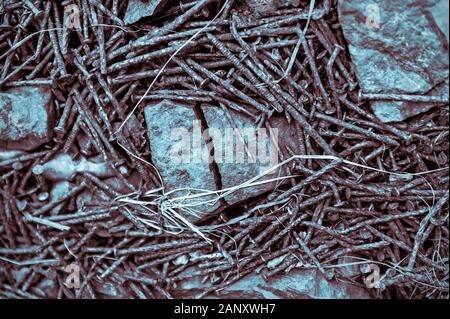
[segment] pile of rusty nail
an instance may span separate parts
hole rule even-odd
[[[0,150],[0,298],[159,298],[217,296],[244,277],[261,274],[268,283],[277,276],[288,276],[293,269],[315,268],[329,280],[342,280],[365,288],[373,298],[448,298],[449,252],[448,188],[449,138],[448,108],[436,108],[403,122],[382,124],[358,95],[358,86],[340,27],[335,1],[287,1],[285,7],[272,0],[264,9],[256,10],[244,1],[156,1],[165,4],[156,16],[144,18],[133,24],[124,23],[124,17],[129,1],[107,0],[26,1],[6,0],[0,3],[0,93],[28,86],[49,87],[53,97],[55,126],[51,140],[31,151]],[[157,207],[151,208],[117,202],[115,198],[132,193],[137,198],[145,191],[162,189],[160,178],[151,163],[151,151],[146,140],[143,107],[147,101],[180,100],[194,105],[217,104],[251,118],[260,126],[273,115],[282,116],[297,130],[297,145],[302,155],[332,155],[376,170],[317,159],[297,159],[289,167],[292,178],[269,194],[250,199],[238,206],[219,208],[217,214],[197,225],[209,240],[191,231],[178,232],[165,228]],[[281,143],[279,149],[284,160],[296,154],[290,147]],[[356,268],[350,275],[345,271],[349,266]],[[75,268],[79,278],[68,276]]]

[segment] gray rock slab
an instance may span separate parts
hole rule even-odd
[[[401,121],[408,118],[427,111],[432,108],[436,106],[443,106],[440,104],[433,104],[414,102],[390,101],[371,101],[371,107],[375,115],[383,122],[392,122]],[[449,83],[448,78],[446,81],[431,90],[425,95],[436,96],[449,96]]]
[[[430,10],[437,25],[446,37],[447,43],[448,45],[449,39],[449,1],[447,0],[437,0],[434,5],[430,8]]]
[[[124,21],[127,24],[132,24],[145,17],[149,17],[154,15],[162,7],[166,4],[167,0],[130,0],[128,3],[127,9],[125,14]]]
[[[393,93],[426,94],[445,81],[448,77],[448,52],[445,44],[436,29],[429,8],[437,1],[420,1],[416,0],[394,1],[349,0],[339,2],[339,15],[344,35],[349,45],[349,51],[355,65],[356,73],[362,92],[367,93]],[[399,121],[428,110],[431,106],[424,104],[381,102],[376,102],[371,104],[375,113],[385,122]]]
[[[181,197],[186,195],[198,193],[198,190],[216,191],[216,184],[212,173],[209,168],[207,147],[202,138],[198,120],[192,108],[186,105],[168,101],[164,101],[156,104],[148,105],[145,109],[145,116],[152,157],[153,161],[160,173],[164,183],[165,193],[178,190],[172,197]],[[207,200],[214,200],[215,196],[205,196],[188,200],[180,201],[181,206],[178,211],[183,212],[183,216],[192,221],[198,221],[217,209],[219,205],[199,204]],[[189,208],[189,211],[182,211]]]
[[[52,136],[54,118],[52,101],[50,89],[42,87],[33,87],[24,87],[11,89],[5,92],[0,92],[0,148],[19,150],[32,150],[49,141]]]
[[[259,130],[250,118],[245,117],[234,111],[213,106],[202,106],[203,111],[215,149],[215,160],[218,166],[220,172],[223,189],[238,186],[259,175],[269,169],[275,166],[279,163],[278,152],[276,148],[281,137],[273,134],[274,138],[270,139],[269,131],[265,129]],[[269,182],[249,187],[243,188],[226,196],[225,199],[229,204],[234,204],[238,202],[264,193],[273,190],[275,186],[275,182]],[[276,169],[269,174],[261,178],[256,182],[262,182],[282,175],[284,170]],[[277,131],[280,127],[274,127]]]
[[[274,12],[276,9],[276,0],[245,0],[246,5],[254,12],[258,14],[266,14]]]

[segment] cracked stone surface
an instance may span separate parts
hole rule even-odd
[[[189,106],[169,101],[164,101],[153,105],[150,105],[145,108],[145,115],[149,140],[153,161],[160,173],[163,180],[166,193],[176,189],[185,188],[215,191],[216,187],[215,181],[209,167],[208,161],[202,160],[208,158],[206,143],[202,140],[200,127],[193,124],[199,122],[191,106]],[[196,221],[202,218],[203,214],[207,214],[217,209],[217,205],[211,206],[202,205],[195,207],[202,215],[193,216],[190,214],[185,214],[191,221]],[[177,155],[183,156],[183,150],[190,150],[187,158],[181,158]],[[187,195],[190,191],[186,191],[177,192],[177,196]],[[198,143],[191,147],[193,142]],[[213,199],[208,196],[207,199]]]
[[[168,2],[165,0],[130,0],[128,3],[127,9],[125,14],[124,21],[127,24],[131,24],[135,23],[144,17],[148,17],[152,16]]]
[[[436,94],[431,91],[443,83],[448,77],[448,41],[443,37],[439,36],[439,30],[436,30],[436,23],[429,9],[439,1],[419,1],[415,0],[401,1],[379,1],[375,3],[370,0],[351,0],[347,1],[339,1],[339,15],[344,35],[349,44],[349,50],[356,69],[356,73],[363,93],[396,93],[419,94]],[[385,122],[399,121],[427,110],[433,106],[422,103],[397,103],[378,101],[372,103],[371,107],[380,119]],[[439,24],[446,25],[441,16]],[[448,90],[448,85],[443,90]]]
[[[13,88],[5,92],[0,92],[0,148],[19,150],[32,150],[49,141],[52,136],[53,120],[53,106],[51,102],[51,93],[50,89],[39,87],[30,87]]]
[[[273,131],[271,139],[267,129],[258,130],[252,120],[232,110],[225,111],[221,108],[209,106],[202,109],[214,150],[214,160],[217,165],[221,181],[215,181],[213,173],[213,168],[208,161],[207,135],[202,137],[200,123],[192,107],[167,100],[144,108],[152,158],[162,176],[166,192],[184,188],[216,191],[220,182],[222,190],[240,185],[277,165],[279,161],[277,148],[279,138],[291,145],[294,151],[299,152],[295,147],[295,126],[286,126],[286,121],[281,118],[274,118],[270,120],[270,126],[279,132]],[[231,205],[275,189],[276,182],[268,182],[240,189],[225,196],[225,201]],[[193,221],[200,220],[217,209],[218,205],[203,205],[196,207],[200,213],[195,217],[185,214]],[[285,175],[284,169],[276,169],[257,180],[259,182]],[[177,191],[177,195],[186,195],[188,191]],[[208,196],[204,199],[213,199],[214,197]]]
[[[440,104],[431,104],[416,102],[388,101],[374,101],[370,103],[374,113],[381,121],[386,122],[402,121],[403,120],[418,114],[425,112],[429,110],[433,107]],[[446,81],[429,91],[426,95],[437,96],[449,96],[449,80],[447,79]]]
[[[256,131],[256,126],[251,119],[244,117],[235,111],[229,110],[226,111],[218,107],[203,107],[204,116],[207,122],[214,145],[216,151],[215,156],[219,169],[221,175],[222,185],[224,189],[239,185],[260,174],[279,163],[276,149],[269,149],[276,146],[276,141],[271,141],[268,132]],[[230,204],[234,204],[242,200],[259,195],[271,190],[275,187],[275,183],[272,182],[241,189],[238,191],[230,194],[224,198]],[[226,137],[226,131],[234,127],[239,129],[235,131],[243,134],[234,134],[233,143],[229,143],[229,141]],[[262,181],[277,177],[277,173],[281,173],[281,170],[275,170],[269,175],[265,176],[257,181]],[[249,143],[249,139],[256,143]],[[255,133],[261,133],[257,137]],[[271,153],[275,156],[271,158]]]

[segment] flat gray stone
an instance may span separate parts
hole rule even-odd
[[[437,25],[446,37],[447,43],[448,45],[449,39],[449,1],[447,0],[435,0],[435,4],[430,8],[430,10]]]
[[[145,115],[151,152],[153,161],[161,175],[166,193],[175,190],[181,190],[172,196],[179,197],[186,195],[198,193],[198,190],[216,191],[216,184],[212,173],[209,168],[207,147],[202,138],[196,115],[191,107],[169,101],[165,101],[145,107]],[[183,206],[196,211],[196,215],[186,212],[182,215],[192,221],[200,220],[219,207],[215,205],[199,205],[199,203],[208,200],[213,200],[215,196],[205,196],[198,198],[184,201],[182,207],[177,211],[183,211]]]
[[[358,262],[361,262],[361,258],[359,258],[355,255],[356,256],[344,256],[339,258],[338,260],[338,264],[340,265],[337,269],[337,273],[338,271],[339,275],[345,278],[353,278],[361,274],[361,273]]]
[[[278,153],[276,148],[278,143],[278,139],[271,140],[267,130],[257,130],[256,126],[250,118],[245,117],[234,111],[226,109],[226,111],[219,107],[209,106],[208,107],[202,106],[203,111],[215,149],[215,160],[218,166],[220,172],[222,184],[222,189],[238,186],[257,176],[275,166],[279,163]],[[225,199],[229,204],[234,204],[241,201],[264,193],[272,190],[276,187],[276,182],[269,182],[241,189],[226,196]],[[260,178],[255,182],[262,182],[276,177],[283,172],[279,169],[275,169],[269,174]],[[279,129],[277,126],[273,129]]]
[[[436,106],[443,106],[440,104],[431,104],[416,102],[388,101],[371,101],[371,107],[375,115],[383,122],[392,122],[401,121],[408,118],[427,111],[432,108]],[[449,83],[448,79],[440,85],[433,89],[429,91],[426,95],[435,96],[449,96]]]
[[[349,45],[349,50],[354,63],[358,80],[363,93],[389,93],[426,94],[445,81],[448,77],[448,52],[435,25],[431,13],[427,10],[437,1],[420,1],[416,0],[396,1],[349,0],[339,2],[339,15],[344,35]],[[383,122],[399,121],[411,116],[427,111],[431,106],[424,104],[381,102],[374,102],[371,107]],[[388,113],[389,108],[394,110]]]
[[[0,92],[0,148],[19,150],[32,150],[47,142],[51,139],[54,119],[53,113],[52,96],[50,89],[39,87],[22,87],[11,89],[5,92]]]
[[[124,21],[127,24],[132,24],[145,17],[149,17],[154,15],[160,9],[166,4],[167,0],[130,0],[128,3],[127,9],[125,14]]]

